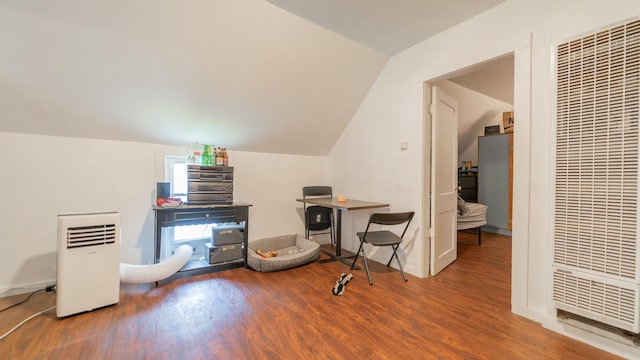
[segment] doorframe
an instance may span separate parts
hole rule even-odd
[[[540,314],[528,309],[529,287],[529,272],[530,208],[531,139],[531,75],[531,37],[529,43],[525,47],[491,57],[463,68],[455,69],[423,82],[423,195],[423,213],[422,224],[424,229],[429,229],[431,213],[430,202],[431,186],[430,182],[431,174],[431,116],[428,110],[431,102],[431,89],[433,83],[450,77],[465,70],[496,59],[511,53],[514,58],[514,112],[515,116],[514,147],[513,182],[513,201],[511,293],[511,312],[539,321]],[[431,235],[425,230],[423,245],[423,277],[429,276]]]

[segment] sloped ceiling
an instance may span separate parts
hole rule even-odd
[[[514,102],[514,61],[513,54],[510,54],[505,57],[476,66],[463,73],[448,79],[457,84],[512,105]]]
[[[389,54],[381,49],[396,49],[407,44],[377,46],[323,27],[262,0],[113,0],[109,1],[71,0],[0,0],[0,131],[184,145],[198,141],[244,151],[323,155],[329,152],[387,61]],[[361,11],[351,22],[354,26],[367,17],[369,1],[346,1],[342,4],[358,5]],[[466,0],[466,4],[484,3],[486,7],[494,6],[496,0]],[[449,16],[445,12],[427,14],[432,20]],[[326,1],[337,7],[333,14],[342,19],[338,1]],[[387,0],[385,5],[395,10],[400,3]],[[313,9],[313,1],[301,1]],[[376,23],[362,22],[364,29]],[[464,19],[452,16],[453,24]],[[405,40],[399,32],[396,40]]]
[[[348,0],[266,0],[294,14],[298,15],[355,41],[366,45],[381,52],[392,55],[468,19],[501,3],[506,0]]]

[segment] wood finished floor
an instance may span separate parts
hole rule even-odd
[[[0,359],[11,359],[601,359],[615,359],[615,356],[545,329],[541,325],[510,313],[510,238],[484,233],[481,247],[474,245],[475,236],[461,234],[459,246],[459,259],[437,276],[421,279],[409,275],[405,283],[398,272],[378,264],[372,269],[374,286],[369,286],[364,270],[351,271],[342,263],[314,263],[294,269],[272,273],[260,273],[240,268],[175,280],[162,286],[128,285],[122,287],[120,301],[117,305],[58,320],[54,310],[35,318],[0,342]],[[0,335],[26,317],[55,304],[54,293],[38,293],[28,302],[0,314]],[[343,296],[333,296],[331,289],[343,271],[355,274]],[[0,309],[25,296],[0,299]]]

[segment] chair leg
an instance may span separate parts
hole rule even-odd
[[[405,275],[400,261],[398,256],[396,252],[396,248],[397,250],[398,246],[393,247],[392,245],[393,251],[392,259],[394,255],[395,256],[400,269],[401,275],[405,282],[409,281],[408,280]]]
[[[308,239],[309,239],[309,227],[308,216],[305,212],[305,238]]]
[[[363,247],[363,241],[361,241],[359,246],[358,251],[357,251],[352,264],[350,269],[353,270],[355,266],[357,260],[360,252]]]
[[[481,243],[481,227],[479,227],[477,228],[478,234],[478,244],[480,247]]]
[[[395,254],[395,249],[397,249],[397,246],[394,250],[394,252],[390,258],[387,264],[387,267],[389,267],[392,260],[393,260],[394,256],[398,257],[397,256],[396,252]],[[392,247],[393,249],[393,244]]]
[[[363,259],[366,271],[368,278],[369,283],[372,287],[373,283],[372,279],[371,277],[365,252],[364,247],[362,247]]]

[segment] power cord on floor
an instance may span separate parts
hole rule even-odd
[[[48,308],[30,316],[22,321],[0,337],[0,341],[4,339],[4,338],[12,333],[21,326],[25,324],[27,322],[35,317],[36,317],[51,310],[55,309],[56,306],[51,306],[53,307]]]
[[[0,336],[0,340],[2,340],[10,334],[30,320],[40,315],[56,308],[56,305],[48,308],[30,316],[22,321],[7,332]],[[44,289],[40,289],[33,292],[26,298],[19,302],[0,310],[0,312],[7,310],[16,306],[24,303],[30,299],[35,294],[43,291],[50,292],[56,292],[56,284],[45,287]]]
[[[21,301],[17,303],[13,304],[2,309],[0,309],[0,312],[2,312],[26,302],[34,295],[40,292],[46,291],[47,292],[55,292],[56,288],[56,284],[45,287],[47,288],[37,290],[33,292],[27,297]]]
[[[2,309],[0,309],[0,312],[6,311],[7,310],[24,303],[28,301],[32,296],[40,292],[42,292],[46,290],[44,289],[40,289],[33,292],[27,297],[21,301],[6,307]]]
[[[5,295],[14,291],[19,290],[27,290],[34,291],[39,289],[39,287],[33,286],[29,287],[21,287],[11,288],[4,291],[0,293],[0,297],[8,296],[12,296],[10,295]]]

